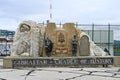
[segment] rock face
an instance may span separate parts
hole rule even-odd
[[[89,36],[85,33],[79,29],[75,27],[74,23],[67,23],[65,24],[61,27],[56,27],[56,24],[54,23],[47,23],[46,27],[41,25],[42,24],[37,24],[36,22],[30,21],[23,21],[19,26],[17,30],[15,35],[12,49],[12,53],[11,56],[23,56],[38,57],[42,56],[43,57],[47,56],[58,57],[62,57],[79,56],[105,56],[106,54],[103,50],[94,44],[94,42],[92,42]],[[48,37],[53,45],[49,48],[47,47],[50,46],[45,44],[49,44],[48,42],[44,42],[48,40],[44,40]],[[50,49],[52,50],[49,50]],[[52,52],[49,52],[50,51]]]
[[[101,48],[97,46],[90,38],[89,35],[86,34],[85,32],[81,32],[80,36],[81,38],[80,38],[81,40],[80,40],[81,43],[82,41],[85,42],[83,44],[80,44],[81,47],[82,45],[87,47],[84,47],[84,50],[82,49],[80,51],[85,51],[85,53],[87,53],[86,55],[89,55],[89,56],[107,56],[109,54],[103,51]],[[83,40],[82,39],[84,37],[85,37]],[[86,44],[87,42],[89,45]],[[82,54],[83,52],[80,52]],[[86,40],[85,38],[87,38]],[[90,53],[88,53],[90,51]],[[86,44],[86,45],[85,44]]]
[[[19,26],[15,34],[14,38],[13,42],[14,40],[12,48],[12,52],[11,56],[28,56],[37,57],[41,55],[42,48],[43,42],[43,33],[44,29],[43,29],[42,25],[35,23],[37,22],[29,21],[23,21]]]

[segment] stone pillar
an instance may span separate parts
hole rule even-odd
[[[90,47],[89,38],[85,35],[81,37],[80,42],[80,51],[79,56],[90,56]]]

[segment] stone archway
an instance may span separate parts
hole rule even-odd
[[[79,56],[89,56],[90,54],[90,45],[88,36],[85,35],[81,37],[80,41],[80,45],[79,48],[80,46],[80,51]]]

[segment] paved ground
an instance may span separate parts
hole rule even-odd
[[[2,66],[2,60],[0,60],[0,80],[120,80],[120,69],[119,67],[107,68],[29,68],[13,69],[3,69]]]

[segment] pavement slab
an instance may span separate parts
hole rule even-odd
[[[58,68],[52,67],[50,68],[51,67],[47,68],[26,68],[10,69],[5,69],[1,66],[3,66],[3,62],[4,61],[0,60],[0,80],[120,80],[120,67],[99,68]]]
[[[20,69],[0,69],[0,80],[97,80],[95,79],[100,80],[120,80],[120,73],[119,68],[22,68]]]

